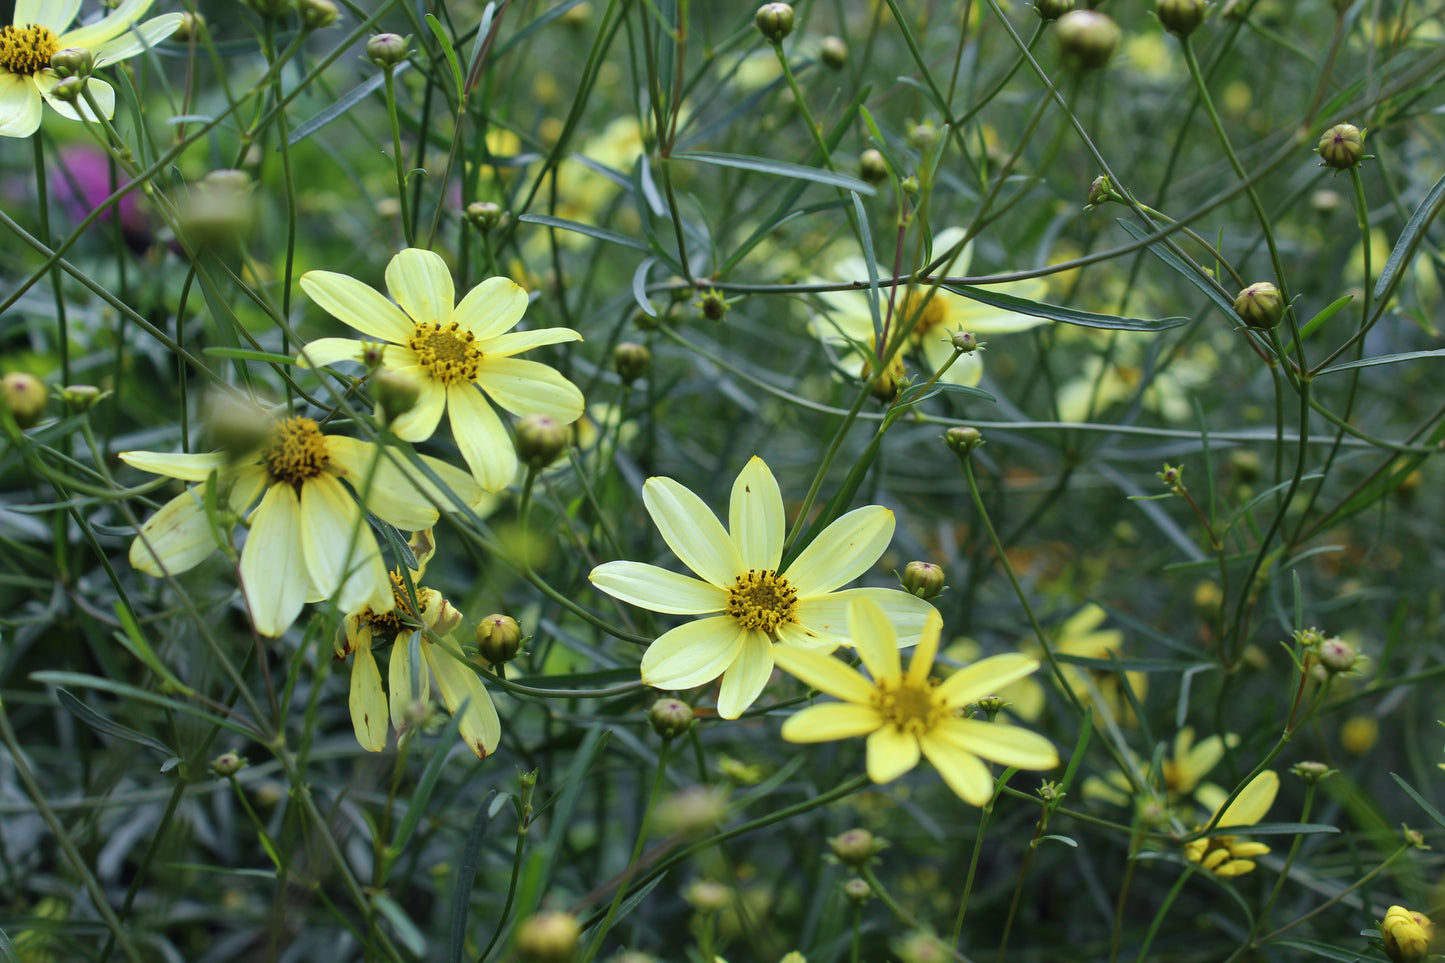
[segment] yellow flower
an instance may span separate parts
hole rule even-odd
[[[518,463],[510,436],[486,398],[518,416],[538,413],[568,425],[580,417],[584,406],[581,391],[551,367],[513,356],[542,345],[582,340],[579,333],[566,327],[510,332],[526,311],[527,291],[505,277],[484,280],[454,306],[454,284],[444,260],[434,252],[407,248],[391,259],[384,276],[394,303],[358,280],[334,272],[310,271],[300,278],[301,287],[324,310],[368,336],[388,342],[383,354],[384,367],[412,376],[421,387],[415,407],[391,422],[390,428],[403,440],[415,442],[431,437],[446,410],[457,445],[474,476],[486,491],[497,491],[511,483]],[[361,358],[364,342],[345,338],[324,338],[305,345],[297,362],[317,366]]]
[[[304,603],[332,598],[343,612],[369,607],[386,612],[393,606],[391,584],[376,541],[358,503],[341,483],[341,478],[367,497],[366,508],[402,531],[428,529],[438,519],[437,505],[452,509],[450,498],[410,466],[399,466],[369,443],[346,437],[324,435],[312,418],[290,417],[277,422],[267,444],[252,455],[230,463],[225,453],[175,454],[141,451],[121,452],[121,459],[136,469],[205,485],[214,475],[218,501],[240,516],[260,497],[260,503],[250,514],[249,529],[240,562],[241,583],[257,632],[278,637],[293,623]],[[132,566],[153,576],[173,575],[195,566],[218,547],[203,489],[190,488],[163,506],[141,529],[129,552]],[[422,457],[438,479],[468,505],[478,504],[483,494],[469,476],[439,460]]]
[[[66,31],[80,10],[80,0],[16,0],[12,25],[0,27],[0,136],[28,137],[40,126],[43,100],[64,117],[76,120],[96,120],[84,98],[74,105],[51,97],[51,91],[61,78],[49,65],[53,54],[71,47],[90,51],[96,68],[134,56],[171,35],[182,21],[182,13],[167,14],[136,24],[154,0],[126,0],[100,21]],[[93,76],[86,81],[86,88],[107,119],[114,115],[115,94],[111,85]]]
[[[1221,761],[1225,748],[1232,748],[1238,744],[1240,738],[1235,734],[1210,736],[1196,743],[1192,727],[1184,726],[1176,735],[1171,755],[1162,760],[1162,775],[1166,795],[1171,802],[1194,793],[1203,778]],[[1103,779],[1091,776],[1084,781],[1083,793],[1086,798],[1096,798],[1119,805],[1129,805],[1131,783],[1125,774],[1116,770]]]
[[[892,512],[881,506],[864,506],[837,519],[818,535],[784,571],[780,571],[785,533],[784,509],[779,486],[763,460],[754,456],[737,477],[731,495],[727,531],[698,496],[671,478],[648,478],[643,491],[644,504],[668,547],[702,579],[688,577],[645,563],[615,560],[594,568],[589,577],[598,588],[619,599],[660,613],[707,616],[668,630],[648,647],[641,664],[642,681],[659,689],[689,689],[722,677],[717,709],[722,718],[737,718],[760,694],[773,670],[775,653],[789,647],[834,647],[844,641],[844,620],[849,602],[860,597],[874,599],[899,626],[906,645],[916,641],[932,606],[902,591],[881,588],[835,589],[867,572],[886,548],[896,526]]]
[[[1043,770],[1059,765],[1058,753],[1047,739],[1030,731],[962,717],[966,706],[1037,670],[1039,663],[1020,654],[995,655],[959,671],[939,683],[930,678],[942,626],[941,617],[931,611],[906,673],[902,668],[894,627],[886,613],[868,598],[853,600],[848,609],[850,637],[872,679],[820,651],[796,648],[777,650],[778,665],[810,686],[845,701],[807,707],[789,718],[782,727],[783,738],[792,742],[818,742],[867,735],[867,774],[876,783],[890,782],[914,768],[922,755],[928,759],[955,793],[971,805],[985,805],[993,793],[994,779],[982,759],[1017,768]]]
[[[939,287],[925,303],[927,285],[898,290],[889,328],[893,332],[919,314],[909,335],[907,347],[921,354],[934,372],[942,367],[954,354],[950,336],[961,330],[978,336],[1023,331],[1048,323],[1046,319],[1015,313],[977,302]],[[841,346],[859,362],[863,361],[859,348],[874,345],[875,330],[869,296],[866,292],[844,291],[818,294],[828,309],[812,321],[814,333],[824,340]],[[982,377],[981,351],[962,354],[941,377],[943,381],[966,386],[976,385]],[[990,290],[1036,301],[1046,289],[1041,278],[989,286]],[[855,281],[868,279],[867,265],[860,255],[839,260],[832,272],[841,279]],[[934,238],[932,250],[937,257],[951,249],[963,237],[963,230],[949,227]],[[970,241],[956,261],[951,273],[958,275],[967,274],[973,248]],[[879,318],[888,319],[888,288],[880,289]]]
[[[380,612],[368,606],[345,617],[342,643],[337,646],[338,659],[353,653],[349,706],[358,743],[368,751],[382,751],[387,744],[388,718],[399,734],[407,730],[412,705],[428,701],[429,681],[426,669],[415,673],[408,639],[420,629],[419,649],[450,713],[461,714],[459,733],[479,759],[494,751],[500,739],[500,724],[492,699],[474,670],[460,660],[460,649],[446,637],[464,618],[439,592],[421,586],[419,580],[434,549],[430,531],[415,532],[409,543],[418,561],[418,569],[409,571],[413,597],[399,569],[390,574],[394,607]],[[379,639],[393,643],[388,668],[389,704],[372,648]]]
[[[1055,633],[1054,645],[1056,655],[1098,660],[1106,660],[1121,653],[1124,637],[1121,630],[1097,628],[1107,619],[1107,613],[1097,604],[1089,603],[1065,620]],[[1132,709],[1120,688],[1119,674],[1106,670],[1092,670],[1065,663],[1061,669],[1069,686],[1086,705],[1092,698],[1090,682],[1104,698],[1108,708],[1115,718],[1127,723],[1133,721]],[[1022,678],[997,694],[1011,703],[1011,712],[1028,722],[1038,720],[1046,704],[1044,689],[1038,679]],[[1147,691],[1147,677],[1144,672],[1124,672],[1124,678],[1137,698],[1142,701]],[[1020,645],[1026,654],[1037,655],[1037,645],[1031,641]],[[1086,682],[1085,673],[1091,673]]]
[[[1080,374],[1061,385],[1056,396],[1059,419],[1066,422],[1083,422],[1098,415],[1113,405],[1131,402],[1138,394],[1147,370],[1150,381],[1143,389],[1140,405],[1174,423],[1194,418],[1193,395],[1210,384],[1218,365],[1217,355],[1208,344],[1198,344],[1169,356],[1150,357],[1148,345],[1152,343],[1153,335],[1141,336],[1135,332],[1114,332],[1118,336],[1109,360],[1095,354],[1084,360]]]
[[[1221,835],[1198,839],[1185,844],[1185,856],[1220,877],[1231,877],[1252,871],[1255,867],[1254,858],[1268,852],[1270,847],[1261,843],[1242,841],[1237,837]],[[1255,825],[1266,815],[1276,796],[1279,784],[1278,774],[1271,770],[1266,770],[1251,780],[1217,820],[1211,820],[1216,828]]]
[[[1394,963],[1416,963],[1427,956],[1433,937],[1433,922],[1426,916],[1399,905],[1392,905],[1379,926],[1385,951]]]

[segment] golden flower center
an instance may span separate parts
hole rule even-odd
[[[934,700],[935,681],[929,679],[921,686],[910,683],[906,678],[897,680],[887,679],[877,680],[873,703],[886,722],[907,734],[922,735],[933,729],[945,718],[947,711]]]
[[[391,612],[377,613],[368,608],[363,617],[372,625],[374,634],[394,637],[405,631],[411,630],[423,621],[412,605],[411,596],[399,571],[393,570],[390,574],[395,605]],[[423,613],[430,607],[432,591],[414,583],[417,602]]]
[[[937,292],[924,305],[923,300],[927,292],[919,291],[907,293],[898,312],[901,322],[905,324],[917,314],[917,319],[912,330],[911,336],[915,343],[920,342],[932,330],[945,324],[948,316],[948,305]],[[920,305],[922,309],[919,315]]]
[[[58,38],[51,30],[41,25],[31,24],[23,27],[7,25],[0,29],[0,67],[14,74],[29,76],[49,67],[52,56],[60,49]]]
[[[263,450],[261,460],[268,473],[271,483],[282,483],[297,486],[324,473],[330,461],[325,438],[314,419],[301,417],[293,417],[278,421],[271,439]]]
[[[447,386],[475,382],[484,355],[478,348],[473,334],[462,329],[454,320],[444,327],[438,323],[416,323],[413,335],[407,340],[407,346],[416,353],[419,364],[427,370],[433,378]]]
[[[780,624],[795,622],[798,603],[796,590],[791,586],[786,578],[771,570],[750,570],[736,577],[735,585],[727,590],[725,612],[743,627],[749,629],[759,629],[772,635]]]

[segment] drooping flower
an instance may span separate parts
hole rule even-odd
[[[1396,963],[1417,963],[1428,955],[1434,936],[1434,925],[1426,914],[1413,911],[1401,905],[1391,905],[1387,911],[1385,918],[1379,925],[1383,946],[1390,959]]]
[[[619,599],[656,612],[703,617],[667,631],[649,646],[640,665],[643,682],[660,689],[689,689],[722,677],[717,709],[722,718],[736,718],[758,697],[772,673],[775,652],[787,647],[832,648],[844,641],[847,604],[855,598],[871,598],[897,625],[903,644],[915,643],[932,607],[922,600],[899,590],[875,588],[837,589],[867,572],[886,548],[896,526],[892,512],[881,506],[865,506],[835,519],[784,570],[780,570],[785,533],[784,508],[778,483],[762,459],[754,456],[736,479],[731,495],[727,530],[696,494],[670,478],[653,477],[644,484],[643,501],[668,547],[702,579],[687,577],[643,562],[611,561],[594,568],[589,577],[598,588]]]
[[[204,494],[213,476],[217,502],[239,517],[260,499],[249,515],[249,532],[240,559],[241,582],[257,632],[278,637],[293,623],[304,603],[332,598],[343,612],[367,607],[388,612],[393,604],[391,584],[375,538],[357,501],[340,481],[366,497],[366,509],[405,532],[430,528],[438,518],[438,508],[455,509],[449,495],[404,462],[398,464],[372,444],[348,437],[323,434],[314,419],[290,416],[277,422],[266,444],[254,453],[230,462],[226,453],[174,454],[143,451],[121,452],[121,460],[143,471],[201,484],[174,497],[143,525],[129,552],[132,566],[156,577],[192,569],[219,546]],[[439,460],[422,457],[435,476],[467,506],[479,505],[484,495],[469,476]]]
[[[12,25],[0,27],[0,136],[27,137],[34,133],[41,123],[42,102],[46,102],[61,115],[74,120],[96,120],[84,98],[72,105],[50,95],[61,78],[50,65],[53,54],[69,48],[81,48],[91,53],[96,68],[134,56],[170,36],[184,19],[180,13],[165,14],[137,24],[154,0],[126,0],[101,20],[68,30],[80,9],[81,0],[17,0]],[[115,91],[107,82],[90,76],[85,87],[106,118],[114,116]]]
[[[1255,867],[1254,858],[1270,851],[1266,844],[1243,840],[1233,835],[1218,835],[1194,840],[1184,845],[1186,858],[1221,877],[1232,877],[1252,871]],[[1279,784],[1278,775],[1272,770],[1265,770],[1253,779],[1213,823],[1215,828],[1244,827],[1255,825],[1266,815],[1276,796]],[[1206,797],[1202,790],[1199,795]]]
[[[336,648],[338,660],[352,654],[349,707],[358,744],[368,751],[382,751],[387,744],[388,722],[401,735],[412,722],[412,706],[428,702],[431,674],[449,712],[461,715],[459,733],[479,759],[494,751],[500,739],[500,724],[492,699],[475,672],[460,660],[460,649],[448,636],[464,618],[439,592],[422,586],[420,580],[434,549],[430,531],[414,532],[409,543],[419,565],[405,576],[399,568],[390,574],[394,606],[382,612],[368,606],[347,615]],[[385,691],[373,648],[379,643],[392,643]],[[418,632],[418,650],[424,664],[414,666],[409,638]]]
[[[1023,331],[1048,323],[1046,319],[1015,313],[977,302],[939,287],[929,298],[927,285],[899,291],[892,314],[890,331],[917,318],[908,337],[907,349],[920,353],[933,371],[942,368],[954,355],[951,336],[961,330],[979,336]],[[813,320],[814,334],[836,345],[859,366],[867,362],[859,348],[876,346],[873,316],[867,292],[844,291],[819,294],[828,309]],[[943,381],[966,386],[977,385],[983,374],[982,351],[962,354],[942,375]],[[1047,286],[1041,278],[988,286],[990,290],[1029,300],[1039,300]],[[855,281],[869,278],[866,262],[857,255],[841,259],[832,271],[840,279]],[[963,230],[949,227],[934,238],[932,249],[936,256],[945,253],[963,238]],[[957,259],[951,273],[966,274],[972,257],[971,241]],[[880,289],[880,318],[888,317],[888,291]]]
[[[488,491],[498,491],[510,483],[517,472],[517,460],[510,437],[487,398],[518,417],[536,413],[568,425],[580,418],[585,404],[580,390],[550,366],[514,357],[537,346],[582,340],[580,334],[566,327],[511,332],[527,308],[527,292],[508,278],[496,277],[482,282],[456,304],[453,280],[442,256],[426,250],[405,249],[391,259],[384,276],[393,301],[356,279],[328,271],[309,271],[300,278],[301,287],[321,308],[370,337],[386,341],[382,365],[415,378],[421,389],[415,405],[389,425],[402,440],[417,442],[430,437],[447,411],[455,440],[476,480]],[[361,340],[331,337],[307,343],[297,361],[314,367],[362,357],[365,346]]]
[[[993,794],[994,780],[983,760],[1025,769],[1047,770],[1060,764],[1056,749],[1046,738],[1026,730],[963,717],[964,707],[1037,670],[1038,662],[1016,653],[991,656],[957,672],[940,683],[930,678],[943,621],[932,611],[905,673],[902,667],[893,624],[883,610],[866,597],[849,603],[849,635],[868,672],[866,676],[837,659],[816,650],[778,649],[778,665],[812,687],[844,701],[808,706],[785,721],[781,735],[790,742],[810,743],[867,735],[867,773],[876,784],[892,781],[914,768],[925,756],[959,797],[973,805],[985,805]]]

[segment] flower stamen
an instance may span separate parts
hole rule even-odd
[[[935,682],[930,679],[921,686],[911,684],[905,677],[900,679],[884,678],[875,681],[876,690],[872,698],[874,705],[887,724],[891,725],[904,734],[921,736],[935,729],[950,713],[934,699]]]
[[[31,76],[49,67],[52,56],[60,49],[59,38],[48,28],[34,23],[23,27],[8,25],[0,27],[0,67],[13,74]]]
[[[454,321],[444,327],[438,322],[416,323],[414,332],[405,345],[417,354],[418,363],[436,380],[447,386],[472,382],[476,380],[484,354],[477,348],[475,336]]]
[[[899,311],[899,316],[905,324],[915,315],[919,315],[911,333],[911,339],[916,343],[921,342],[930,331],[945,324],[948,318],[948,306],[944,298],[936,291],[924,305],[923,300],[928,294],[927,290],[906,293]]]
[[[727,590],[726,613],[744,628],[761,630],[771,635],[781,624],[796,622],[797,593],[786,578],[771,570],[751,570],[736,577],[736,585]]]
[[[412,598],[399,571],[393,570],[390,574],[395,606],[390,612],[378,613],[368,607],[361,613],[361,617],[372,626],[374,634],[393,638],[422,624],[423,620],[413,608]],[[415,584],[416,601],[423,613],[431,606],[432,590]]]
[[[261,460],[268,473],[272,484],[283,483],[298,487],[306,481],[325,473],[330,461],[325,439],[316,422],[310,418],[294,417],[278,421],[270,441],[262,452]]]

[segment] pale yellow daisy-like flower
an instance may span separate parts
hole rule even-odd
[[[1255,867],[1254,858],[1269,852],[1269,847],[1262,843],[1246,841],[1232,835],[1220,835],[1195,840],[1185,844],[1185,857],[1218,876],[1228,878],[1252,871]],[[1252,780],[1214,822],[1215,828],[1244,827],[1255,825],[1265,816],[1273,803],[1279,787],[1279,776],[1272,770],[1265,770]],[[1216,796],[1221,804],[1227,796],[1221,788],[1211,787],[1217,791],[1206,794],[1202,787],[1199,797]]]
[[[407,248],[391,259],[384,276],[394,303],[361,281],[333,272],[309,271],[300,278],[301,287],[321,308],[370,337],[386,341],[382,365],[412,377],[421,388],[415,406],[391,422],[389,427],[403,440],[415,442],[431,437],[445,411],[449,416],[453,436],[475,478],[486,491],[498,491],[512,482],[518,465],[511,438],[487,399],[518,416],[538,414],[569,424],[581,417],[585,405],[580,390],[551,367],[514,356],[543,345],[582,340],[579,333],[566,327],[511,332],[527,308],[527,292],[508,278],[498,277],[481,282],[456,304],[453,281],[444,260],[434,252]],[[299,363],[317,366],[361,358],[366,343],[349,338],[324,338],[307,344],[298,355]]]
[[[500,739],[500,723],[492,700],[476,672],[460,660],[460,649],[447,637],[464,618],[440,593],[422,586],[419,581],[435,548],[429,531],[415,532],[409,542],[418,562],[418,569],[408,571],[414,598],[399,568],[390,574],[394,606],[385,612],[366,607],[347,615],[337,646],[337,658],[354,655],[350,681],[349,707],[358,743],[367,751],[382,751],[387,745],[388,719],[399,735],[407,730],[412,705],[429,701],[430,676],[434,676],[448,712],[461,714],[459,733],[479,759],[494,751]],[[385,691],[372,647],[378,641],[392,642]],[[418,674],[412,670],[410,634],[424,629],[418,644],[424,664]]]
[[[230,461],[225,452],[178,454],[142,451],[121,452],[120,459],[139,470],[206,485],[214,474],[220,503],[239,516],[260,498],[249,518],[250,530],[240,556],[241,582],[256,630],[265,636],[279,636],[292,624],[305,603],[332,598],[343,612],[366,607],[385,612],[393,607],[391,584],[373,532],[363,517],[363,508],[341,483],[342,479],[368,499],[365,508],[405,532],[430,528],[438,518],[438,506],[452,510],[451,498],[417,470],[395,464],[372,444],[348,437],[325,435],[311,418],[291,417],[277,421],[268,443],[253,455]],[[174,575],[197,565],[218,547],[203,489],[191,488],[171,500],[144,524],[129,553],[132,566],[153,576]],[[470,476],[438,460],[422,458],[437,478],[467,505],[477,505],[484,496]]]
[[[903,645],[915,643],[932,608],[927,602],[899,590],[877,588],[837,589],[868,571],[887,547],[895,527],[894,513],[881,506],[868,506],[849,512],[828,525],[785,569],[780,571],[785,534],[784,507],[778,483],[762,459],[754,456],[740,473],[732,487],[727,530],[698,496],[671,478],[652,477],[644,484],[643,502],[668,547],[702,579],[685,576],[645,563],[615,560],[594,568],[589,577],[598,588],[619,599],[659,613],[705,616],[665,632],[649,646],[640,665],[643,682],[659,689],[690,689],[722,677],[717,713],[724,718],[737,718],[760,694],[772,674],[775,653],[789,647],[833,648],[845,640],[844,623],[849,602],[860,597],[874,600],[898,626]]]
[[[867,773],[874,783],[886,783],[904,775],[925,756],[955,793],[970,805],[985,805],[993,794],[994,779],[983,759],[1020,769],[1047,770],[1060,764],[1056,748],[1044,737],[1016,726],[1005,726],[962,716],[966,706],[1037,670],[1038,662],[1016,653],[992,656],[959,671],[939,683],[930,678],[943,621],[932,611],[905,673],[902,667],[894,627],[886,613],[867,598],[851,602],[848,615],[851,640],[868,672],[867,676],[833,657],[814,650],[778,649],[778,665],[807,684],[844,701],[807,707],[789,718],[782,727],[782,737],[790,742],[812,743],[867,735]]]
[[[1048,323],[1047,319],[1006,311],[939,288],[925,301],[927,285],[898,291],[889,330],[895,331],[922,310],[909,335],[907,348],[920,353],[934,372],[942,368],[955,353],[950,338],[959,330],[980,336],[1020,332]],[[858,346],[873,347],[876,334],[867,291],[844,291],[818,294],[828,310],[813,319],[814,334],[845,349],[845,354],[859,364],[865,363]],[[982,351],[962,354],[944,373],[941,380],[964,386],[977,386],[983,372]],[[1047,287],[1042,278],[988,286],[991,290],[1029,300],[1039,300]],[[836,263],[832,272],[839,278],[854,281],[868,279],[867,265],[861,256],[854,255]],[[963,230],[949,227],[935,236],[932,249],[936,257],[951,249],[963,236]],[[956,275],[967,274],[974,246],[970,242],[956,260],[951,272]],[[888,288],[880,288],[879,318],[888,318]]]
[[[73,120],[96,120],[84,98],[73,105],[55,98],[50,94],[61,78],[50,66],[52,55],[68,48],[81,48],[91,53],[96,68],[134,56],[171,35],[183,20],[180,13],[167,14],[136,24],[154,0],[126,0],[101,20],[68,30],[80,10],[81,0],[16,0],[12,25],[0,27],[0,136],[28,137],[40,127],[43,101],[58,113]],[[106,118],[114,116],[115,91],[107,82],[91,76],[85,87]]]
[[[1236,734],[1214,735],[1196,742],[1192,726],[1184,726],[1176,734],[1171,754],[1161,760],[1161,773],[1165,794],[1171,803],[1193,794],[1201,785],[1204,777],[1220,762],[1227,748],[1238,746],[1239,738]],[[1082,790],[1086,798],[1098,799],[1123,806],[1130,804],[1132,787],[1129,778],[1122,772],[1115,770],[1103,778],[1091,776],[1084,780]]]

